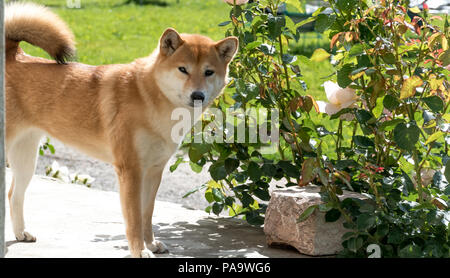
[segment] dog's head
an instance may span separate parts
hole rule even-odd
[[[229,37],[216,42],[207,37],[197,35],[179,34],[173,29],[169,28],[162,34],[159,44],[159,51],[157,59],[157,69],[155,70],[156,82],[158,86],[163,93],[175,106],[192,108],[196,105],[200,104],[204,107],[208,106],[222,91],[225,86],[227,81],[228,65],[233,58],[238,48],[238,39],[235,37]]]

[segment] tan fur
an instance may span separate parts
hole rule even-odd
[[[24,40],[41,47],[56,59],[61,56],[60,49],[73,49],[74,44],[70,32],[62,21],[46,9],[35,5],[26,6],[14,4],[7,9],[6,37],[9,42],[6,54],[6,135],[8,160],[19,160],[26,155],[14,147],[19,144],[35,144],[35,140],[27,139],[47,134],[94,157],[113,164],[119,178],[122,209],[126,225],[126,232],[132,257],[152,256],[152,252],[164,252],[164,245],[154,239],[151,220],[156,192],[160,182],[163,168],[178,146],[171,138],[171,128],[176,122],[171,119],[172,110],[180,106],[192,110],[189,101],[191,93],[196,90],[206,91],[205,107],[222,91],[225,85],[228,65],[237,50],[238,39],[232,37],[216,42],[199,35],[178,34],[173,28],[166,30],[160,40],[159,46],[149,57],[138,59],[130,64],[91,66],[78,63],[58,64],[53,61],[25,55],[18,45],[18,41]],[[9,194],[13,214],[23,206],[23,194],[28,184],[27,177],[21,177],[22,169],[13,169],[13,174],[23,178],[20,185],[16,182]],[[18,239],[26,240],[35,238],[24,231],[22,215],[13,215],[13,223],[17,217],[15,232]],[[204,77],[205,69],[215,70],[212,77]],[[188,68],[188,75],[178,71],[181,66]],[[7,15],[13,9],[14,16]],[[32,159],[26,165],[34,164]],[[144,248],[144,242],[149,250]]]
[[[60,63],[64,63],[65,59],[69,58],[75,54],[75,46],[74,37],[72,33],[65,23],[60,18],[45,7],[30,3],[15,2],[17,3],[6,4],[4,26],[5,24],[5,33],[7,49],[10,43],[23,40],[40,47],[47,52]]]

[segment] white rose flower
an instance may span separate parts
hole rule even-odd
[[[319,108],[319,112],[326,113],[331,116],[335,114],[341,110],[345,108],[351,107],[356,101],[359,98],[356,94],[354,89],[348,88],[342,88],[337,84],[331,81],[327,81],[323,84],[329,103],[322,101],[317,101]]]
[[[421,172],[421,175],[422,185],[426,187],[427,186],[431,184],[432,184],[434,175],[436,172],[436,170],[429,168],[422,168],[420,174]],[[412,176],[412,180],[415,186],[417,186],[416,178],[416,174],[414,171],[411,176]]]

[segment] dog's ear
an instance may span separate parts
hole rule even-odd
[[[238,49],[239,41],[237,37],[232,36],[224,39],[216,43],[216,48],[218,52],[219,56],[225,63],[229,63],[232,60]]]
[[[160,51],[163,55],[168,56],[172,55],[178,47],[180,47],[183,43],[183,41],[180,36],[176,30],[172,28],[169,28],[165,30],[160,39]]]

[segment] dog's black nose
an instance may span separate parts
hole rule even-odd
[[[205,98],[205,97],[204,93],[199,91],[196,91],[191,94],[191,98],[192,102],[199,101],[203,102]]]

